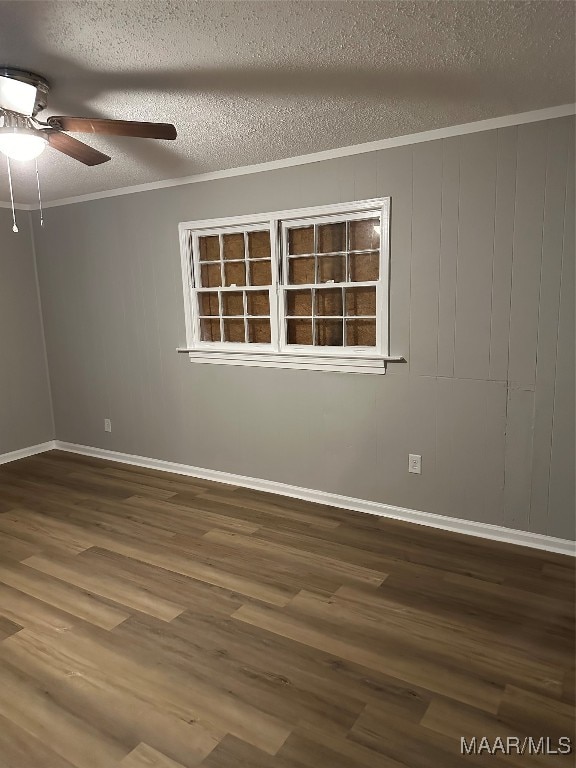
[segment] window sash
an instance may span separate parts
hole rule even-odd
[[[382,345],[380,314],[378,310],[382,307],[382,286],[379,280],[378,282],[328,284],[324,283],[299,286],[281,286],[280,293],[279,309],[281,322],[280,327],[280,352],[301,354],[307,351],[316,355],[330,355],[359,354],[382,355],[381,349]],[[314,289],[357,287],[376,287],[376,315],[316,315],[313,308],[313,314],[304,316],[298,315],[288,315],[285,297],[285,290]],[[358,345],[343,345],[334,346],[313,344],[307,345],[289,344],[287,338],[287,320],[312,319],[312,336],[314,340],[316,331],[315,319],[327,319],[342,320],[343,325],[347,319],[352,321],[366,318],[376,318],[376,346]]]
[[[381,200],[377,206],[367,206],[355,212],[345,212],[304,216],[283,219],[279,222],[280,226],[282,269],[282,282],[279,288],[280,352],[301,354],[307,352],[311,354],[331,356],[376,354],[381,355],[388,355],[387,336],[387,322],[388,306],[382,302],[385,297],[383,286],[387,286],[388,260],[387,224],[389,207],[388,200]],[[287,337],[287,322],[289,318],[298,319],[302,316],[289,316],[287,312],[286,299],[287,291],[335,288],[359,288],[362,287],[376,287],[376,342],[375,346],[345,344],[345,319],[361,319],[361,316],[343,316],[343,345],[334,346],[313,344],[307,345],[289,344]],[[292,284],[288,282],[290,258],[315,258],[315,277],[318,277],[316,264],[318,257],[346,254],[346,267],[350,253],[373,253],[377,249],[366,249],[350,250],[350,243],[347,235],[345,249],[319,253],[317,238],[318,226],[345,222],[348,234],[349,222],[366,220],[371,218],[378,219],[380,226],[379,268],[378,280],[353,282],[349,280],[334,282],[318,282],[302,284]],[[314,226],[314,249],[312,253],[290,256],[289,251],[289,231],[298,228],[305,228]],[[313,307],[312,322],[312,341],[316,340],[316,316]],[[339,320],[339,316],[329,316]]]
[[[262,220],[258,222],[232,225],[224,227],[220,226],[188,230],[187,247],[187,261],[190,278],[190,288],[191,298],[189,305],[191,320],[189,324],[191,345],[197,349],[232,351],[246,349],[268,351],[275,350],[274,340],[277,335],[277,292],[275,288],[278,281],[277,257],[275,251],[275,240],[270,220]],[[227,263],[269,262],[271,266],[271,283],[267,285],[245,285],[225,286],[224,271]],[[228,292],[247,292],[268,292],[270,315],[248,315],[245,300],[243,315],[228,316],[223,313],[222,294]],[[270,331],[271,343],[247,342],[224,342],[224,319],[243,319],[245,338],[248,332],[248,319],[270,320]],[[248,234],[257,231],[268,231],[270,238],[270,258],[249,259]],[[228,234],[244,234],[244,259],[224,259],[223,248],[223,237]],[[220,252],[218,261],[200,260],[200,238],[218,235]],[[201,286],[201,266],[207,264],[220,264],[220,286]],[[220,329],[220,341],[206,341],[201,339],[201,320],[208,317],[219,321]],[[211,316],[202,314],[198,299],[202,293],[218,293],[219,314]]]

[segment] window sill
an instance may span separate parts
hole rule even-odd
[[[176,352],[187,354],[191,362],[206,364],[213,364],[258,367],[266,367],[323,371],[336,371],[353,373],[376,374],[385,374],[387,362],[405,362],[404,357],[398,357],[363,354],[359,355],[323,356],[306,353],[299,354],[289,353],[233,351],[178,348]]]

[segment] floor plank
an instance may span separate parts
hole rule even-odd
[[[177,763],[170,758],[162,754],[145,743],[142,743],[121,761],[118,768],[183,768],[182,763]]]

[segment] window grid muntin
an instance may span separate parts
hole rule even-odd
[[[242,293],[243,309],[244,331],[244,335],[245,343],[249,343],[248,333],[247,304],[247,294],[244,290]],[[245,237],[245,250],[246,248],[246,233],[244,233]]]
[[[241,342],[230,342],[225,340],[225,320],[244,320],[244,343],[251,345],[255,342],[249,342],[249,320],[271,320],[272,294],[272,288],[263,286],[242,286],[240,287],[230,287],[226,289],[213,288],[197,289],[197,298],[198,316],[200,323],[204,320],[219,321],[221,342],[228,344]],[[257,294],[266,294],[269,306],[269,312],[260,314],[250,314],[248,304],[248,297],[250,293]],[[243,310],[242,314],[232,314],[225,312],[224,299],[225,293],[242,293],[242,304]],[[204,294],[211,294],[218,293],[218,315],[210,315],[204,314],[200,297]],[[202,339],[200,334],[200,341],[204,343],[219,343],[217,342],[207,342]]]
[[[223,250],[223,234],[219,234],[219,263],[221,275],[220,286],[226,286],[225,275],[224,257]],[[223,334],[221,334],[221,341],[225,340]]]
[[[219,290],[218,294],[219,304],[219,317],[220,333],[220,337],[219,342],[224,342],[224,316],[223,318],[224,311],[223,300],[221,292]]]

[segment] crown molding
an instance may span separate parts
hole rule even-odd
[[[37,210],[38,206],[22,203],[14,203],[14,210],[21,210],[28,211]],[[0,201],[0,209],[11,209],[12,207],[11,203],[9,202]]]
[[[462,124],[353,145],[277,160],[172,179],[158,181],[53,200],[43,203],[44,209],[155,190],[216,180],[292,167],[398,147],[531,123],[576,115],[576,104],[572,103],[553,107],[508,115]],[[30,211],[39,209],[37,204],[16,204],[17,209]],[[10,207],[10,203],[0,202],[0,208]]]

